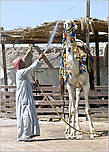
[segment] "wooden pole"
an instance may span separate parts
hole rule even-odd
[[[88,20],[86,22],[86,47],[89,48],[89,36],[90,32],[89,27],[89,20]],[[88,19],[90,18],[90,0],[87,0],[86,16],[87,18]]]
[[[99,55],[99,46],[98,35],[98,31],[95,31],[95,38],[96,42],[95,40],[96,50],[96,81],[97,85],[100,85],[100,68]]]
[[[87,9],[86,16],[89,17],[90,17],[90,0],[87,0]]]
[[[54,68],[50,61],[49,61],[45,55],[44,55],[43,59],[48,66],[48,67],[53,68]],[[35,46],[36,49],[39,54],[41,53],[41,51],[39,47],[37,46]]]
[[[7,81],[7,74],[6,63],[5,50],[5,44],[2,44],[2,58],[3,64],[4,76],[4,84],[7,85],[8,84]]]

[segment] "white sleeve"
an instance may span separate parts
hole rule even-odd
[[[40,62],[38,58],[37,60],[36,60],[27,68],[26,68],[19,70],[20,72],[20,76],[23,76],[29,72],[34,70],[40,66]]]

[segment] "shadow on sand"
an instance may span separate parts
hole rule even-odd
[[[46,141],[52,141],[65,140],[76,140],[78,139],[67,139],[64,137],[57,138],[53,137],[55,138],[50,138],[42,139],[38,138],[40,139],[33,139],[30,141],[25,141],[28,142],[38,142],[43,141],[41,142]],[[108,130],[104,130],[103,129],[102,134],[100,137],[107,136],[108,136]],[[78,140],[93,140],[94,139],[84,138],[86,139],[83,138]],[[102,131],[97,131],[98,133]],[[97,137],[93,138],[96,139],[96,138]],[[98,138],[99,138],[99,137],[98,137]]]
[[[24,141],[27,142],[34,142],[47,141],[52,141],[63,140],[67,140],[67,139],[63,137],[61,138],[52,138],[40,139],[33,139],[30,141]]]

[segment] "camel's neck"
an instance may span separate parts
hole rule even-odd
[[[72,44],[75,43],[75,42],[72,43],[71,41],[71,37],[69,33],[66,37],[66,59],[68,66],[72,72],[73,75],[76,76],[79,74],[79,66],[77,61],[74,56],[74,51],[73,53],[74,45],[76,44]]]
[[[69,43],[70,45],[71,41],[71,33],[68,33],[66,37],[66,43]]]

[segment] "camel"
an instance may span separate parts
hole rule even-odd
[[[72,20],[68,20],[64,22],[64,32],[63,46],[64,50],[66,53],[65,63],[65,67],[64,68],[68,69],[68,79],[66,83],[68,92],[69,94],[69,112],[68,123],[78,130],[81,130],[80,127],[78,114],[79,110],[78,108],[80,97],[80,92],[83,88],[84,92],[85,100],[85,110],[87,118],[89,122],[90,132],[93,133],[95,133],[94,127],[91,118],[90,111],[90,107],[88,101],[88,96],[90,88],[89,75],[86,65],[82,65],[82,67],[81,69],[83,69],[82,73],[80,73],[80,65],[79,64],[75,56],[75,55],[77,52],[77,43],[84,44],[83,41],[79,40],[76,39],[75,33],[74,33],[77,28],[77,26]],[[69,138],[73,139],[74,138],[78,139],[82,138],[82,134],[78,131],[76,131],[72,128],[68,126],[67,125],[65,132],[66,137]],[[74,100],[74,89],[76,92],[76,100]],[[94,138],[95,135],[96,137],[96,134],[91,134],[90,137],[90,138]]]

